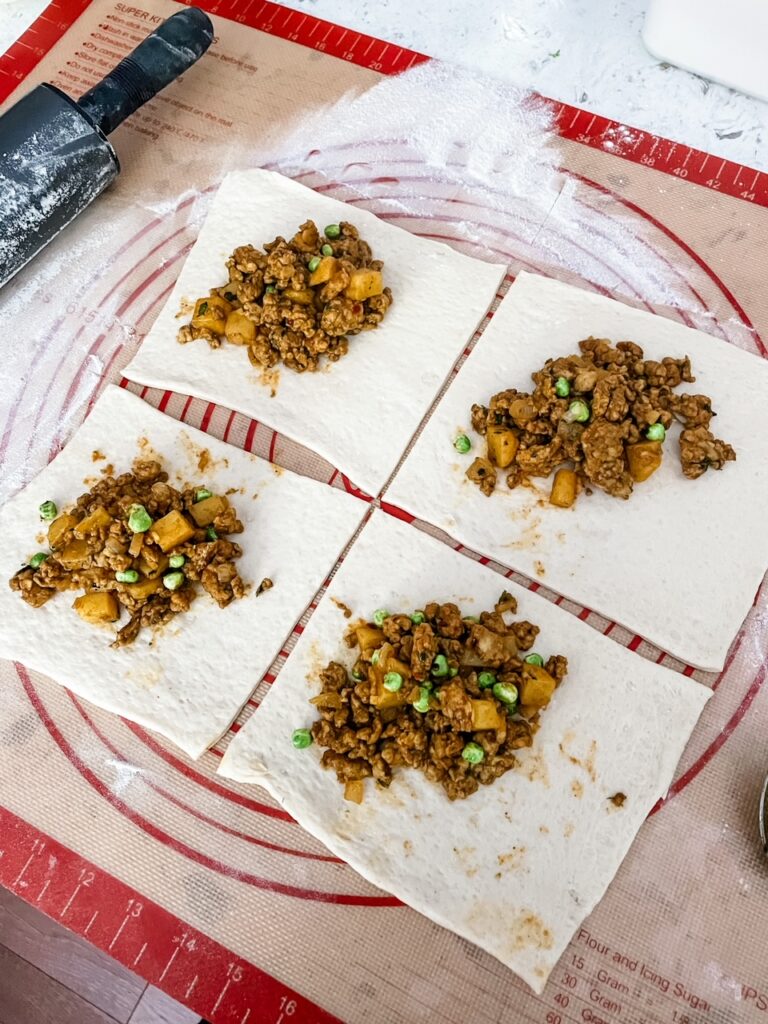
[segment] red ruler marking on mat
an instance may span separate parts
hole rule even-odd
[[[55,920],[87,938],[94,945],[215,1024],[342,1024],[338,1019],[187,924],[149,899],[5,809],[0,807],[0,884]]]
[[[43,12],[29,27],[25,32],[0,58],[0,102],[4,101],[26,78],[90,5],[93,0],[69,0],[65,3],[60,0],[53,0]]]
[[[558,133],[563,137],[708,188],[762,206],[768,206],[768,175],[731,161],[717,159],[702,151],[621,124],[599,115],[565,104],[559,104],[549,101],[554,106]]]
[[[703,151],[630,127],[568,104],[548,100],[555,113],[556,130],[562,137],[759,206],[768,206],[768,175],[732,161],[715,158]],[[386,75],[397,74],[430,59],[427,55],[380,40],[268,1],[243,7],[241,0],[194,0],[194,4],[213,14]],[[0,59],[0,102],[6,100],[94,0],[54,0],[18,41]]]

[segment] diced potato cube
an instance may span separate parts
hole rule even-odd
[[[112,523],[113,519],[103,507],[97,507],[92,513],[81,520],[74,529],[75,536],[79,538],[85,537],[91,534],[107,528]]]
[[[521,706],[535,709],[544,707],[548,704],[557,685],[556,681],[543,667],[525,662],[519,696]]]
[[[194,534],[194,528],[185,516],[178,510],[174,510],[155,522],[151,528],[150,534],[154,542],[158,544],[162,551],[166,552],[191,539]]]
[[[88,560],[88,547],[86,539],[74,539],[67,544],[58,555],[58,559],[65,568],[69,570],[82,567]]]
[[[381,272],[376,270],[359,269],[352,272],[349,283],[344,293],[349,299],[356,301],[362,301],[383,292],[383,280]]]
[[[509,414],[518,426],[523,426],[536,417],[536,409],[531,397],[520,397],[512,400],[509,404]]]
[[[378,665],[374,666],[369,670],[370,690],[370,703],[379,710],[403,707],[408,702],[408,694],[407,687],[403,686],[397,691],[390,691],[384,685],[384,677],[385,673],[380,661]]]
[[[210,525],[218,515],[226,510],[230,504],[228,500],[225,496],[213,495],[193,504],[190,510],[191,515],[198,527],[206,527]]]
[[[303,305],[311,305],[314,300],[314,293],[309,289],[303,289],[299,290],[293,289],[284,289],[281,293],[282,296],[296,303]]]
[[[519,446],[519,438],[512,429],[501,426],[489,426],[486,436],[489,459],[497,466],[503,469],[508,467],[513,462]]]
[[[649,478],[660,466],[662,462],[663,453],[661,441],[646,441],[627,446],[626,451],[630,475],[635,482],[642,482]]]
[[[158,557],[154,557],[150,560],[143,554],[137,561],[136,566],[142,575],[150,579],[154,579],[162,575],[169,567],[169,558],[163,554]]]
[[[332,692],[324,691],[312,698],[309,702],[318,708],[338,710],[342,707],[343,703],[341,694],[337,692]]]
[[[396,658],[394,654],[394,648],[390,643],[386,642],[380,647],[380,656],[378,666],[385,675],[388,672],[398,672],[406,683],[412,676],[410,665]]]
[[[490,700],[472,699],[472,730],[495,730],[501,728],[504,724],[504,719],[495,702]]]
[[[77,516],[71,513],[66,513],[61,515],[51,522],[48,529],[48,542],[50,547],[54,550],[64,543],[64,534],[75,527],[79,520]]]
[[[577,490],[577,479],[576,474],[572,469],[562,468],[556,471],[551,491],[549,500],[551,504],[563,508],[567,508],[572,506],[576,498]]]
[[[344,797],[345,800],[361,804],[364,796],[364,779],[350,780],[345,784]]]
[[[128,553],[132,558],[136,558],[141,552],[144,543],[145,533],[135,533],[132,538],[128,548]]]
[[[75,611],[86,621],[93,624],[102,624],[116,621],[120,615],[120,608],[115,596],[110,592],[103,591],[87,593],[76,599],[73,604]]]
[[[209,330],[218,335],[224,334],[227,316],[232,311],[232,305],[219,295],[212,294],[206,297],[198,299],[195,304],[194,313],[191,322],[192,326]]]
[[[310,286],[314,286],[325,283],[338,272],[339,266],[339,261],[332,256],[322,258],[315,271],[311,273],[309,282]]]
[[[384,637],[382,630],[363,624],[359,626],[355,627],[354,631],[357,641],[359,647],[363,656],[369,654],[383,643]]]
[[[132,584],[125,584],[125,591],[130,594],[132,598],[140,601],[145,600],[152,594],[160,590],[163,586],[162,577],[159,575],[153,578],[148,578],[142,579]]]
[[[241,309],[236,309],[229,313],[226,320],[224,331],[227,341],[232,344],[244,346],[249,345],[255,340],[256,334],[256,325]]]

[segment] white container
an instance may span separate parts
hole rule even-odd
[[[660,59],[764,100],[768,100],[768,59],[765,54],[768,41],[768,0],[654,0],[650,0],[642,37],[645,45],[652,54]]]

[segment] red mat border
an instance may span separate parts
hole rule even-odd
[[[335,1024],[340,1022],[252,964],[246,962],[127,885],[4,808],[0,807],[0,883],[57,921],[67,917],[66,926],[215,1024]],[[768,174],[611,120],[572,105],[545,100],[552,105],[559,136],[754,204],[768,207]],[[214,14],[387,75],[397,74],[430,59],[427,55],[362,34],[266,0],[200,0],[195,4]],[[0,103],[8,99],[94,0],[54,0],[0,59]],[[46,872],[44,850],[55,857],[56,875]],[[206,975],[190,974],[192,961],[205,963]]]
[[[560,136],[683,179],[756,205],[768,207],[768,174],[752,168],[623,124],[574,106],[541,97],[553,107],[556,130]],[[432,59],[427,55],[339,26],[306,13],[265,0],[196,0],[195,4],[211,13],[387,75],[396,74]],[[0,102],[6,100],[90,5],[94,0],[54,0],[19,39],[0,58]],[[179,0],[189,6],[189,0]]]

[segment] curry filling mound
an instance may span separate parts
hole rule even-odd
[[[360,803],[367,776],[387,788],[398,766],[415,768],[444,789],[450,800],[464,799],[518,765],[514,751],[531,746],[541,713],[568,671],[566,658],[557,654],[545,659],[531,650],[540,629],[527,621],[513,621],[517,601],[505,591],[492,611],[464,618],[455,603],[431,603],[411,614],[393,614],[379,609],[370,621],[353,626],[345,638],[348,646],[357,652],[352,670],[332,661],[320,674],[321,692],[311,700],[321,717],[309,728],[294,730],[293,745],[300,748],[316,743],[323,748],[322,766],[334,770],[347,798]]]
[[[237,248],[227,262],[229,280],[225,286],[213,289],[208,296],[196,300],[192,320],[179,331],[178,339],[181,344],[203,338],[214,350],[226,342],[246,348],[251,365],[267,370],[280,362],[296,372],[317,371],[323,357],[335,362],[348,352],[348,337],[378,327],[392,302],[391,290],[383,284],[383,262],[372,258],[372,250],[351,223],[343,222],[326,226],[322,235],[313,221],[306,221],[289,241],[279,237],[264,246],[263,251],[248,244]]]
[[[81,590],[72,607],[85,621],[97,625],[119,622],[124,609],[129,620],[119,629],[112,647],[131,645],[143,627],[159,627],[190,607],[201,586],[222,608],[246,592],[235,563],[243,550],[225,535],[243,533],[243,526],[228,499],[201,486],[177,490],[168,483],[168,475],[155,460],[136,460],[131,472],[117,476],[107,475],[77,500],[73,508],[60,514],[53,500],[40,505],[40,516],[48,522],[48,551],[38,551],[10,581],[10,587],[32,606],[40,607],[60,591]]]
[[[661,465],[666,434],[675,420],[683,426],[679,438],[679,458],[684,477],[696,480],[709,468],[718,470],[737,457],[732,446],[716,438],[709,428],[714,414],[711,399],[704,394],[675,394],[678,385],[695,382],[689,357],[646,361],[642,348],[629,340],[613,345],[609,340],[590,338],[579,343],[580,354],[548,360],[542,370],[531,374],[535,386],[531,394],[511,389],[494,394],[488,406],[472,405],[472,427],[486,439],[486,455],[474,459],[466,474],[487,496],[493,493],[500,470],[506,471],[506,485],[512,490],[533,477],[548,477],[555,472],[549,500],[554,506],[571,507],[581,489],[590,494],[592,485],[615,497],[629,499],[635,484],[647,480]],[[472,444],[464,434],[453,442],[460,453],[468,453]]]

